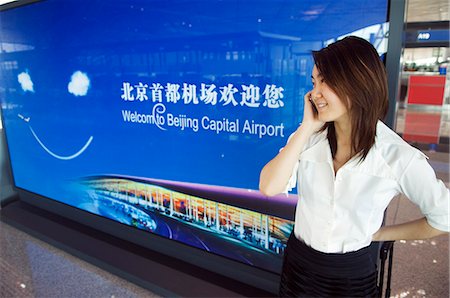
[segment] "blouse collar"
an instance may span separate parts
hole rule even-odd
[[[354,157],[342,166],[340,170],[346,170],[376,177],[392,179],[397,179],[393,171],[381,154],[379,147],[381,142],[385,141],[386,135],[386,129],[389,129],[380,120],[377,125],[377,134],[375,143],[368,153],[364,161],[360,163],[360,159],[358,156]],[[327,130],[326,130],[317,134],[313,145],[301,153],[300,158],[302,160],[319,163],[326,163],[330,165],[333,170],[333,163],[330,146],[327,137]]]

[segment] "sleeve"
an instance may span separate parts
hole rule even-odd
[[[294,166],[294,167],[288,182],[283,192],[283,193],[287,194],[295,188],[297,183],[297,173],[299,165],[299,161],[298,160]],[[289,142],[295,133],[295,132],[290,135],[286,144],[289,143]],[[285,148],[283,147],[278,151],[280,152]]]
[[[449,218],[450,194],[449,190],[442,181],[437,178],[433,169],[426,159],[425,155],[417,151],[415,155],[409,163],[399,181],[403,192],[411,201],[418,205],[430,225],[438,230],[449,232],[450,228]]]

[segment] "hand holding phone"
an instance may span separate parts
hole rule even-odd
[[[312,95],[310,95],[309,98],[309,100],[313,108],[314,113],[317,115],[318,113],[317,107],[315,105],[314,101],[312,99]]]
[[[304,113],[303,118],[302,125],[312,126],[313,130],[316,131],[320,129],[324,124],[324,122],[319,119],[319,113],[317,108],[312,98],[312,91],[310,91],[305,94],[304,99]]]

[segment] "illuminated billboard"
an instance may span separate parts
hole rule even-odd
[[[48,0],[1,11],[1,70],[0,95],[3,119],[16,187],[36,194],[36,203],[43,197],[252,266],[276,273],[280,271],[284,248],[293,225],[292,216],[297,198],[295,194],[267,198],[258,192],[259,173],[264,165],[273,158],[302,120],[304,94],[311,89],[312,51],[346,35],[356,34],[370,40],[382,54],[386,51],[387,1],[217,1],[64,1]]]

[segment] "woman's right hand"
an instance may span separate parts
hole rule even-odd
[[[325,123],[325,122],[319,120],[319,116],[317,110],[313,104],[314,104],[312,98],[312,91],[310,91],[305,94],[304,99],[304,113],[303,117],[302,126],[306,126],[310,129],[311,129],[315,132],[319,130]]]
[[[284,148],[269,162],[265,165],[261,172],[259,188],[262,193],[268,196],[272,196],[285,191],[290,182],[290,178],[302,152],[310,137],[322,127],[325,124],[319,120],[318,115],[313,109],[314,109],[310,101],[311,92],[309,92],[304,96],[305,103],[303,121],[294,134],[292,134]]]

